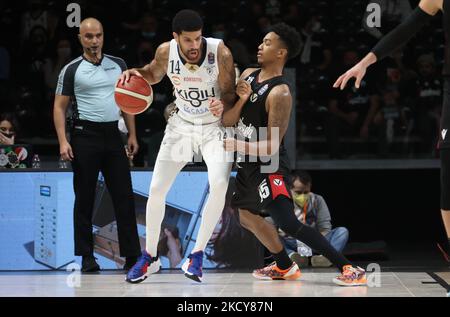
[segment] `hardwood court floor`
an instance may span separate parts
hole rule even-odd
[[[250,273],[211,271],[206,271],[204,276],[203,283],[199,284],[186,278],[178,271],[163,271],[148,278],[145,282],[136,285],[125,283],[123,272],[109,271],[91,275],[74,275],[67,272],[0,272],[0,297],[7,297],[101,297],[240,297],[389,297],[446,297],[448,291],[442,284],[442,280],[450,283],[450,272],[434,272],[442,279],[440,284],[433,277],[426,272],[414,272],[384,271],[379,275],[379,279],[375,276],[369,277],[369,281],[381,283],[372,287],[358,287],[346,288],[337,286],[332,283],[332,278],[336,276],[335,269],[307,269],[302,271],[302,278],[297,281],[267,281],[255,280]]]

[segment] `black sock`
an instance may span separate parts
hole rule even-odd
[[[317,251],[328,259],[342,271],[343,267],[347,265],[353,265],[350,261],[343,256],[343,254],[335,250],[322,234],[317,230],[305,225],[300,227],[294,237],[308,245],[312,249]]]
[[[278,268],[282,270],[285,270],[291,267],[293,262],[292,262],[284,248],[280,253],[276,254],[272,254],[274,259],[276,263]]]
[[[131,257],[126,257],[126,263],[128,264],[132,263],[136,263],[138,257],[136,256],[129,256]]]

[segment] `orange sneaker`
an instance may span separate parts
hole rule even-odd
[[[343,286],[365,286],[367,285],[366,274],[365,270],[359,267],[354,267],[350,265],[347,265],[343,267],[343,272],[337,277],[333,279],[333,282],[338,285]]]
[[[285,270],[282,270],[277,267],[276,262],[274,262],[261,269],[254,270],[252,276],[258,279],[267,280],[296,280],[300,278],[301,274],[300,270],[297,264],[293,263],[291,267]]]

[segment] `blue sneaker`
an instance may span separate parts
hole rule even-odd
[[[203,252],[204,251],[199,251],[189,255],[187,260],[185,262],[182,267],[182,269],[184,272],[186,277],[191,279],[197,282],[201,282],[202,274]]]
[[[150,256],[144,249],[141,255],[134,266],[129,270],[127,274],[126,281],[130,283],[138,283],[142,282],[150,275],[159,271],[161,265],[160,261],[158,257],[155,258]]]

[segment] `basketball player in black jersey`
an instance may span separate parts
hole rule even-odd
[[[403,23],[398,26],[379,41],[375,47],[356,65],[338,78],[333,87],[343,89],[351,78],[356,78],[355,87],[358,88],[369,66],[391,54],[405,44],[439,11],[443,11],[443,22],[446,41],[445,46],[445,62],[443,71],[444,79],[444,96],[441,123],[441,132],[439,144],[441,165],[441,213],[448,238],[447,253],[449,253],[450,247],[450,133],[448,133],[450,126],[450,0],[421,0],[418,6]],[[444,254],[448,262],[450,262],[449,254]]]
[[[289,258],[279,238],[276,228],[262,217],[260,213],[267,213],[283,231],[305,243],[328,258],[340,269],[342,274],[333,280],[336,284],[348,286],[365,285],[366,280],[364,269],[353,267],[344,256],[336,251],[318,231],[301,223],[294,214],[294,207],[286,180],[289,174],[289,161],[283,143],[283,138],[288,126],[292,105],[292,99],[289,86],[283,75],[283,69],[286,62],[299,53],[301,40],[296,30],[282,23],[273,26],[272,31],[267,34],[258,50],[258,61],[261,69],[247,69],[243,73],[237,87],[238,100],[234,107],[224,114],[222,123],[226,126],[235,126],[237,138],[226,138],[223,145],[227,151],[237,152],[237,164],[236,191],[233,197],[233,204],[239,211],[240,223],[258,238],[274,256],[275,262],[267,267],[254,271],[253,276],[260,279],[271,279],[294,280],[300,278],[300,269]]]

